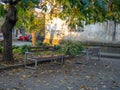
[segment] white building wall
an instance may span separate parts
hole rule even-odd
[[[94,24],[88,25],[83,28],[84,30],[85,31],[75,32],[69,32],[68,35],[64,37],[64,39],[68,39],[76,41],[89,42],[94,42],[109,43],[120,43],[120,24],[117,23],[116,26],[116,28],[114,22],[110,21],[107,22]],[[114,36],[114,31],[115,33],[115,38],[113,38]]]
[[[99,23],[95,24],[87,25],[83,28],[83,31],[78,31],[80,32],[75,31],[71,32],[73,31],[69,31],[68,27],[66,23],[66,22],[63,21],[57,18],[55,19],[53,19],[52,23],[47,24],[47,27],[49,26],[50,27],[49,29],[47,28],[47,31],[52,30],[54,31],[50,33],[54,34],[52,33],[54,32],[55,39],[58,38],[56,39],[70,40],[77,41],[88,42],[92,42],[107,43],[120,43],[120,24],[116,23],[116,26],[115,23],[112,21],[105,22],[103,23]],[[57,30],[58,32],[59,30],[59,36],[58,34]],[[55,27],[55,28],[53,27],[54,25]],[[114,36],[115,34],[115,38]]]
[[[116,41],[119,42],[120,42],[120,24],[117,24],[116,27]]]

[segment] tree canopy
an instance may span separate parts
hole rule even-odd
[[[50,3],[54,9],[51,9],[51,11],[51,13],[55,12],[53,11],[52,10],[55,10],[55,8],[60,9],[61,9],[60,12],[59,16],[63,19],[67,21],[69,21],[71,26],[73,25],[74,27],[77,23],[77,25],[81,26],[83,21],[85,21],[86,24],[101,22],[107,21],[108,20],[112,20],[116,22],[120,22],[120,0],[56,0],[56,3],[55,0],[45,0],[45,1]]]
[[[60,11],[60,15],[59,13],[60,18],[70,22],[70,25],[76,25],[74,24],[81,25],[84,20],[86,24],[94,23],[99,22],[107,21],[108,20],[112,20],[118,22],[120,22],[120,6],[119,8],[120,4],[120,0],[44,0],[44,2],[40,3],[39,4],[39,0],[14,0],[16,1],[20,1],[16,7],[18,8],[18,10],[24,11],[22,12],[20,13],[25,13],[23,12],[27,10],[31,10],[30,9],[35,7],[36,6],[46,11],[48,9],[50,9],[50,13],[52,14],[55,12],[52,10],[59,9]],[[0,16],[4,16],[3,6],[1,3],[0,8]],[[10,3],[8,2],[13,0],[1,0],[5,3]],[[52,8],[47,8],[48,4],[47,6],[48,2],[51,7]]]

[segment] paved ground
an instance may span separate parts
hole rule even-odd
[[[34,70],[26,69],[26,70],[23,68],[15,69],[7,71],[4,71],[0,72],[0,90],[120,90],[120,60],[106,59],[101,59],[101,61],[89,61],[87,65],[81,64],[76,64],[76,61],[77,60],[77,62],[81,62],[82,59],[77,58],[77,59],[76,59],[66,60],[64,65],[60,65],[51,63],[44,63],[41,65],[39,65],[39,68],[36,73]]]

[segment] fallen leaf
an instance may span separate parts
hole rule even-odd
[[[88,76],[85,76],[85,78],[90,79],[92,77]]]
[[[41,80],[37,80],[38,83],[42,81]]]
[[[106,88],[106,85],[103,85],[102,88]]]
[[[26,78],[26,75],[22,75],[23,78]]]
[[[47,86],[51,83],[47,83],[44,85],[48,85]]]
[[[72,90],[74,88],[69,86],[67,88],[68,90]]]

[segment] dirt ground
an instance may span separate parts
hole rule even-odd
[[[66,59],[64,65],[60,65],[55,63],[47,63],[39,64],[39,67],[36,73],[35,70],[34,70],[22,68],[14,69],[5,71],[5,70],[0,72],[0,90],[120,90],[120,60],[106,59],[102,59],[99,61],[93,60],[89,60],[87,64],[79,63],[82,62],[80,58],[76,58],[72,59]],[[76,62],[77,59],[77,64]]]

